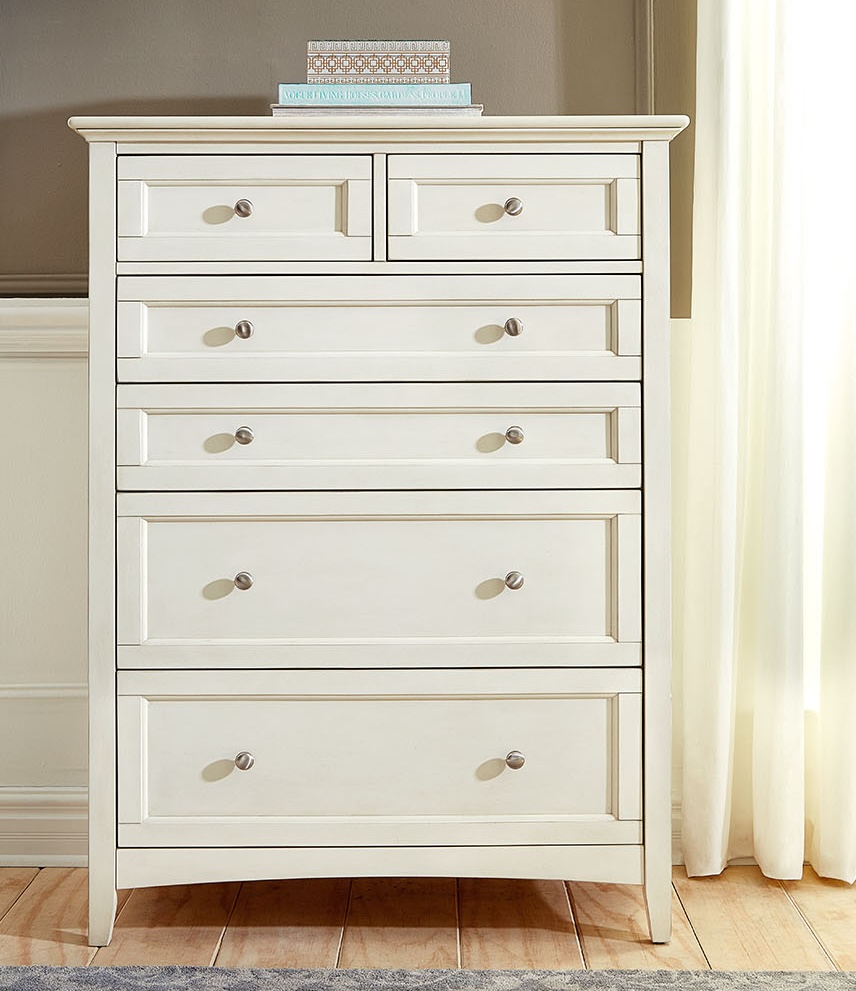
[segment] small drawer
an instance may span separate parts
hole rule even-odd
[[[637,259],[641,257],[639,193],[640,159],[638,155],[522,154],[516,155],[390,155],[388,161],[388,251],[390,260],[460,260]]]
[[[396,844],[481,845],[607,843],[640,843],[641,700],[639,671],[586,671],[570,672],[234,672],[146,672],[120,674],[118,699],[119,843],[123,846],[356,846]]]
[[[121,382],[376,381],[530,381],[639,380],[641,344],[641,279],[638,275],[544,276],[321,276],[182,278],[125,277],[118,279],[118,375]]]
[[[191,261],[369,260],[372,252],[371,161],[370,156],[196,156],[172,155],[164,156],[121,156],[118,165],[118,261]]]
[[[638,383],[472,384],[222,385],[119,386],[117,421],[117,478],[119,490],[383,489],[518,488],[601,488],[638,487],[641,483],[641,415]]]
[[[221,666],[348,667],[615,665],[639,664],[641,629],[641,548],[640,493],[634,489],[504,492],[125,493],[118,497],[118,633],[121,666],[211,667],[219,653]]]

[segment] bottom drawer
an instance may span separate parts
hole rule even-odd
[[[119,846],[357,846],[395,844],[509,844],[640,843],[641,700],[639,670],[520,671],[122,672],[119,681]]]

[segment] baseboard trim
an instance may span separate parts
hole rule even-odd
[[[682,844],[682,807],[680,802],[673,802],[671,819],[672,823],[672,862],[673,866],[682,866],[684,863]]]
[[[88,353],[88,299],[35,299],[15,298],[11,299],[0,299],[0,358],[13,357],[54,357],[75,358],[86,357]]]
[[[50,787],[30,788],[6,786],[0,788],[0,866],[31,867],[60,866],[87,866],[87,789],[83,787]]]
[[[0,787],[0,866],[85,866],[87,862],[87,789],[83,787],[26,788],[16,787]],[[683,864],[681,841],[681,807],[675,803],[672,813],[672,863],[677,866]],[[750,857],[737,862],[755,863]]]

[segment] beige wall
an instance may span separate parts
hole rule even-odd
[[[0,238],[0,290],[8,294],[85,293],[86,247],[86,145],[64,125],[71,114],[267,113],[277,82],[305,79],[305,44],[308,39],[330,37],[437,37],[451,40],[453,79],[472,82],[474,97],[489,114],[633,113],[636,107],[635,0],[1,0],[0,7],[0,207],[4,236]]]

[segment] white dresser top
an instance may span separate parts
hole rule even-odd
[[[244,116],[140,116],[71,117],[68,125],[89,141],[120,141],[183,142],[189,139],[227,143],[231,141],[275,142],[287,137],[296,137],[305,142],[324,142],[332,139],[346,143],[380,139],[392,143],[420,143],[441,139],[446,142],[488,143],[496,140],[634,142],[645,140],[670,140],[688,125],[690,119],[683,115],[556,116],[414,117],[378,115],[299,117]]]

